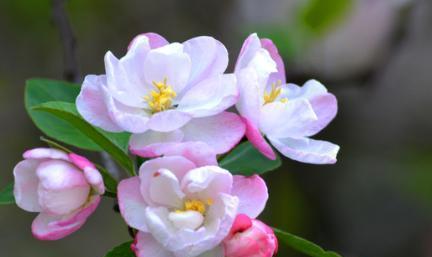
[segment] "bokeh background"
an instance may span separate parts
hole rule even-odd
[[[339,99],[339,114],[333,123],[316,137],[342,145],[337,165],[323,166],[306,165],[286,159],[280,169],[264,176],[270,187],[271,196],[268,207],[262,217],[267,223],[307,238],[346,257],[432,257],[432,98],[432,0],[225,0],[213,1],[191,0],[68,0],[67,10],[77,41],[77,57],[81,74],[103,73],[103,55],[110,49],[118,56],[123,55],[130,40],[139,33],[151,31],[158,32],[171,41],[182,41],[197,35],[210,35],[224,42],[230,52],[233,64],[244,39],[251,32],[273,39],[283,56],[286,64],[288,81],[301,84],[311,77],[323,82]],[[43,145],[38,139],[41,134],[31,122],[24,109],[23,94],[26,79],[36,77],[63,79],[63,50],[58,31],[52,19],[52,2],[48,0],[0,0],[0,156],[1,166],[0,189],[12,181],[12,169],[21,158],[21,153],[28,148]],[[54,242],[43,242],[32,239],[30,225],[34,215],[23,211],[14,206],[0,206],[0,257],[7,257],[102,257],[112,247],[129,239],[127,231],[119,215],[112,211],[113,201],[107,199],[81,230],[65,239]],[[282,245],[278,256],[301,256]]]

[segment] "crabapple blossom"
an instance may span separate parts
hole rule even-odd
[[[256,218],[264,208],[268,197],[266,183],[258,176],[247,177],[241,176],[233,176],[226,170],[216,166],[214,153],[209,149],[202,151],[192,150],[198,148],[195,142],[194,147],[171,150],[165,149],[164,156],[147,161],[140,168],[138,176],[122,180],[118,187],[118,196],[120,211],[127,224],[139,231],[132,247],[138,257],[193,257],[198,256],[219,257],[223,256],[221,243],[228,234],[238,213],[243,213]]]
[[[286,84],[284,64],[275,45],[268,39],[259,39],[255,33],[248,37],[244,43],[237,61],[235,69],[240,96],[236,106],[246,125],[246,135],[252,144],[268,158],[275,160],[276,156],[272,148],[267,142],[265,137],[285,156],[298,161],[316,164],[324,164],[335,163],[339,146],[329,142],[312,139],[308,138],[316,134],[328,125],[331,120],[337,115],[337,98],[332,94],[319,82],[315,80],[310,80],[302,87],[292,84]]]
[[[102,176],[92,163],[83,157],[72,153],[69,154],[56,149],[44,148],[37,148],[27,151],[23,154],[24,160],[18,163],[15,167],[13,172],[15,179],[14,194],[17,206],[25,210],[31,212],[39,212],[39,214],[33,222],[32,227],[32,232],[35,237],[41,240],[56,240],[64,237],[78,230],[85,222],[90,215],[94,212],[100,201],[101,195],[105,192]]]
[[[271,257],[277,253],[278,246],[278,242],[273,230],[261,221],[251,218],[244,214],[239,214],[236,218],[229,234],[223,241],[224,257]]]
[[[138,36],[131,42],[125,56],[118,59],[109,51],[105,56],[105,65],[106,75],[87,75],[83,83],[82,89],[76,101],[78,112],[90,123],[105,130],[115,132],[126,131],[134,134],[131,139],[131,150],[144,157],[154,157],[153,150],[161,145],[179,142],[200,141],[205,142],[216,149],[218,154],[229,151],[244,135],[245,127],[240,118],[234,114],[223,111],[236,103],[238,96],[238,90],[236,86],[236,78],[234,74],[224,74],[228,63],[228,53],[223,44],[211,37],[203,36],[193,38],[182,43],[169,43],[160,35],[153,33],[146,33]],[[146,146],[151,143],[150,151]],[[218,141],[214,138],[225,138]]]

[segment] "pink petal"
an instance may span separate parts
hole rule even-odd
[[[93,188],[98,194],[104,194],[105,190],[105,188],[102,176],[96,168],[95,165],[86,158],[82,156],[72,153],[71,153],[67,156],[69,157],[69,161],[79,168],[84,171],[84,175],[87,181]]]
[[[105,75],[98,76],[94,75],[89,75],[85,77],[81,90],[81,91],[76,100],[77,109],[80,114],[85,120],[93,125],[101,128],[108,131],[117,132],[122,131],[122,129],[114,123],[111,119],[106,105],[104,101],[104,94],[102,91],[102,85],[106,83],[106,79]]]
[[[277,67],[277,72],[271,74],[267,83],[270,84],[279,81],[283,84],[286,84],[285,68],[282,57],[280,55],[277,48],[273,42],[269,39],[261,39],[261,43],[262,47],[266,49],[270,54],[270,55],[275,62]]]
[[[317,164],[334,164],[336,161],[336,157],[340,147],[337,145],[325,141],[315,140],[307,138],[301,138],[297,139],[291,138],[287,138],[279,139],[269,138],[272,144],[285,156],[294,160],[306,163]]]
[[[60,216],[52,215],[45,213],[40,213],[33,222],[32,226],[32,230],[33,236],[40,240],[57,240],[65,237],[78,230],[85,222],[90,215],[94,212],[98,205],[100,201],[100,196],[94,196],[86,206],[78,211],[66,216]]]
[[[198,256],[199,257],[224,257],[224,250],[222,246],[220,245],[211,250],[204,253]]]
[[[60,150],[51,148],[33,148],[35,149],[28,150],[23,154],[23,158],[26,159],[56,159],[68,161],[69,160],[68,155],[64,152]]]
[[[338,109],[337,104],[337,98],[332,94],[328,93],[323,95],[312,98],[310,102],[315,113],[318,119],[310,124],[307,129],[307,132],[305,132],[305,136],[312,136],[318,133],[330,123],[335,117]]]
[[[19,207],[27,211],[32,212],[41,212],[42,208],[39,203],[37,191],[38,187],[39,181],[36,175],[36,169],[41,162],[38,160],[30,160],[32,159],[19,162],[14,168],[13,174],[15,179],[14,188],[14,195],[16,203]]]
[[[152,235],[148,233],[138,232],[137,236],[136,234],[135,242],[132,247],[137,257],[175,257],[175,255],[164,247],[157,241],[154,239]]]
[[[184,126],[181,130],[184,134],[183,142],[203,142],[210,146],[218,154],[225,153],[231,150],[242,138],[245,132],[245,126],[241,118],[236,114],[228,112],[223,112],[223,113],[213,116],[205,118],[194,119]]]
[[[238,213],[245,214],[252,218],[256,218],[265,208],[268,197],[268,192],[266,184],[262,178],[256,175],[250,177],[240,176],[235,175],[233,182],[232,195],[239,197],[239,204]]]
[[[167,110],[153,114],[147,124],[149,128],[155,131],[162,132],[168,132],[173,131],[183,126],[191,120],[192,116],[189,114],[182,111],[174,110]]]
[[[244,42],[240,51],[240,53],[235,66],[235,72],[237,72],[241,69],[246,68],[249,63],[255,55],[257,51],[261,48],[261,43],[256,33],[252,33],[254,34],[249,35]]]
[[[263,155],[272,160],[276,160],[276,155],[272,148],[267,142],[257,127],[252,124],[247,118],[243,118],[243,120],[246,125],[246,136],[252,145],[254,145],[256,149],[260,151]]]
[[[213,149],[214,148],[209,147],[206,143],[200,142],[185,142],[183,143],[177,143],[165,148],[161,152],[160,150],[161,155],[170,156],[174,156],[178,155],[183,156],[188,159],[195,163],[196,166],[198,167],[210,165],[217,165],[217,161],[216,154]]]
[[[256,72],[252,69],[242,69],[236,73],[237,77],[237,84],[239,91],[239,98],[236,107],[240,115],[247,118],[250,122],[256,126],[258,126],[259,122],[259,117],[260,109],[263,103],[263,97],[265,85],[260,85],[258,80],[258,76]]]
[[[177,108],[177,109],[188,113],[194,117],[205,117],[214,115],[220,113],[235,104],[238,98],[238,91],[236,85],[236,77],[232,74],[223,74],[225,75],[214,76],[210,78],[203,80],[199,83],[189,89],[181,99]]]
[[[95,165],[86,158],[82,156],[78,155],[74,153],[71,153],[67,155],[70,162],[71,162],[80,169],[83,170],[86,168],[95,168]]]
[[[224,45],[220,42],[212,37],[204,36],[199,36],[186,41],[183,43],[184,47],[184,51],[190,56],[192,63],[191,74],[189,79],[188,86],[192,86],[201,81],[207,78],[219,75],[224,73],[227,67],[228,63],[228,52]]]
[[[146,32],[148,33],[144,33],[137,36],[131,41],[128,47],[128,49],[131,47],[138,38],[143,36],[148,38],[150,46],[153,49],[161,47],[168,44],[168,42],[165,38],[160,35],[156,33],[150,32]]]
[[[132,153],[139,156],[149,158],[156,157],[162,155],[165,151],[164,149],[168,147],[169,148],[176,143],[181,142],[184,136],[180,130],[176,130],[169,132],[158,132],[149,130],[141,134],[133,134],[130,139],[129,144],[129,148]]]
[[[141,194],[140,189],[140,181],[139,177],[131,177],[133,178],[124,179],[119,183],[117,192],[118,196],[118,201],[121,214],[124,219],[129,226],[139,230],[140,231],[147,231],[147,228],[144,215],[145,210],[147,206]]]

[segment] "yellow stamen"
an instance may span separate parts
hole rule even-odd
[[[174,212],[179,213],[186,211],[196,211],[202,214],[203,216],[206,212],[207,208],[213,204],[213,199],[209,198],[204,202],[200,200],[187,200],[184,202],[184,206],[183,209],[177,210]]]
[[[157,82],[153,81],[153,85],[156,89],[157,90],[152,90],[149,95],[145,96],[144,99],[148,104],[152,112],[154,113],[166,110],[172,107],[172,100],[176,97],[176,93],[172,88],[171,86],[167,84],[167,78],[166,78],[161,82]]]
[[[264,92],[264,104],[272,103],[273,102],[278,98],[281,93],[282,89],[281,85],[282,83],[279,79],[276,83],[272,83],[270,92]],[[287,98],[283,98],[279,100],[283,103],[285,103],[289,100]]]

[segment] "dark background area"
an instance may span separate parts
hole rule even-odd
[[[432,257],[432,71],[432,2],[428,0],[224,0],[217,1],[179,0],[145,1],[141,0],[69,0],[66,7],[77,41],[77,55],[81,75],[104,73],[103,56],[110,49],[118,56],[123,55],[130,40],[139,33],[153,31],[165,36],[169,41],[182,41],[198,35],[210,35],[222,41],[229,50],[232,66],[245,37],[253,31],[274,40],[284,57],[289,82],[303,83],[310,78],[320,79],[339,99],[339,114],[332,124],[316,137],[340,144],[341,150],[336,165],[324,166],[306,165],[285,159],[283,167],[264,176],[270,188],[270,200],[262,219],[271,225],[302,236],[347,257]],[[0,155],[1,166],[0,189],[12,181],[12,171],[25,149],[45,145],[38,140],[41,133],[32,123],[24,110],[23,95],[26,79],[36,77],[63,79],[63,50],[58,31],[52,20],[52,2],[47,0],[0,0]],[[31,257],[102,257],[110,248],[129,239],[126,227],[118,214],[112,211],[113,201],[106,199],[82,229],[63,240],[52,242],[42,242],[32,238],[30,228],[34,214],[25,212],[14,206],[0,206],[0,257]],[[301,256],[281,245],[279,256]]]

